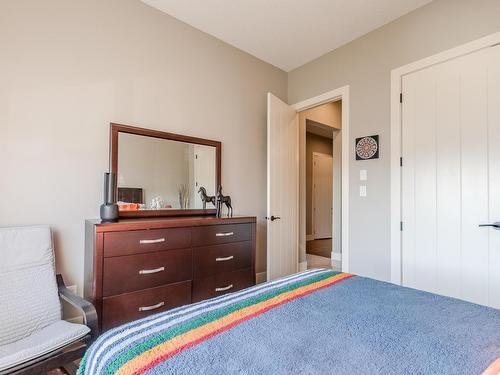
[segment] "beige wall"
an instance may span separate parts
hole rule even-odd
[[[349,217],[350,271],[356,273],[384,280],[390,279],[390,87],[390,71],[395,68],[500,30],[500,0],[437,0],[344,46],[321,57],[289,73],[288,103],[294,103],[345,85],[350,85],[350,172],[350,208]],[[355,137],[380,134],[380,159],[368,161],[354,161],[353,144]],[[368,169],[367,198],[359,197],[359,169]]]
[[[266,92],[270,91],[287,100],[287,74],[257,59],[135,0],[80,1],[48,0],[2,0],[0,4],[0,196],[2,226],[47,223],[55,229],[57,266],[71,283],[83,284],[83,223],[85,218],[97,217],[102,197],[102,173],[108,169],[108,123],[114,121],[223,141],[222,163],[224,191],[232,195],[236,214],[251,214],[259,216],[257,270],[265,271],[265,233],[266,171]],[[389,238],[389,101],[390,69],[500,30],[500,0],[438,0],[289,73],[288,78],[288,102],[293,103],[348,84],[351,90],[350,125],[350,221],[351,271],[384,280],[390,277]],[[352,147],[355,137],[380,133],[381,159],[355,162]],[[368,197],[358,197],[359,169],[368,169]],[[305,215],[300,234],[305,235]],[[305,153],[305,138],[299,148]],[[300,243],[301,254],[305,254],[305,247]]]
[[[314,229],[312,225],[312,189],[313,153],[316,152],[333,156],[333,140],[331,139],[320,136],[310,133],[306,133],[306,235],[313,235]]]
[[[108,166],[108,135],[110,122],[129,124],[222,141],[222,177],[224,192],[232,196],[236,214],[257,215],[258,219],[258,235],[257,272],[265,271],[266,146],[266,92],[271,91],[286,101],[288,76],[282,71],[168,16],[136,0],[93,0],[77,1],[55,0],[2,0],[0,4],[0,201],[0,226],[24,225],[39,223],[49,223],[55,231],[57,266],[70,284],[78,283],[80,293],[83,280],[84,219],[97,217],[102,198],[102,177]]]

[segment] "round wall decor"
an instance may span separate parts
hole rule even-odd
[[[356,160],[366,160],[378,158],[379,154],[379,148],[378,135],[374,135],[372,136],[367,136],[356,139],[355,148],[356,156]]]

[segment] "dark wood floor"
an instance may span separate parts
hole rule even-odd
[[[306,253],[309,254],[320,256],[324,257],[331,258],[332,244],[332,239],[322,239],[318,240],[306,241]]]

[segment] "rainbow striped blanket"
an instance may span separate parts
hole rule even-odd
[[[122,374],[338,374],[368,373],[375,374],[433,373],[438,374],[480,374],[500,356],[500,311],[477,305],[348,274],[322,270],[311,270],[234,293],[151,316],[113,329],[101,335],[85,354],[78,371],[79,375]]]

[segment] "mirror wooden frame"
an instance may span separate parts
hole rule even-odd
[[[216,182],[217,186],[221,185],[221,142],[216,141],[154,130],[115,123],[110,123],[110,170],[116,177],[118,174],[118,161],[119,133],[124,133],[163,139],[195,144],[216,147]],[[175,209],[153,210],[123,211],[119,211],[119,218],[125,218],[154,217],[182,216],[216,215],[216,208],[211,209]],[[117,185],[115,180],[115,187]]]

